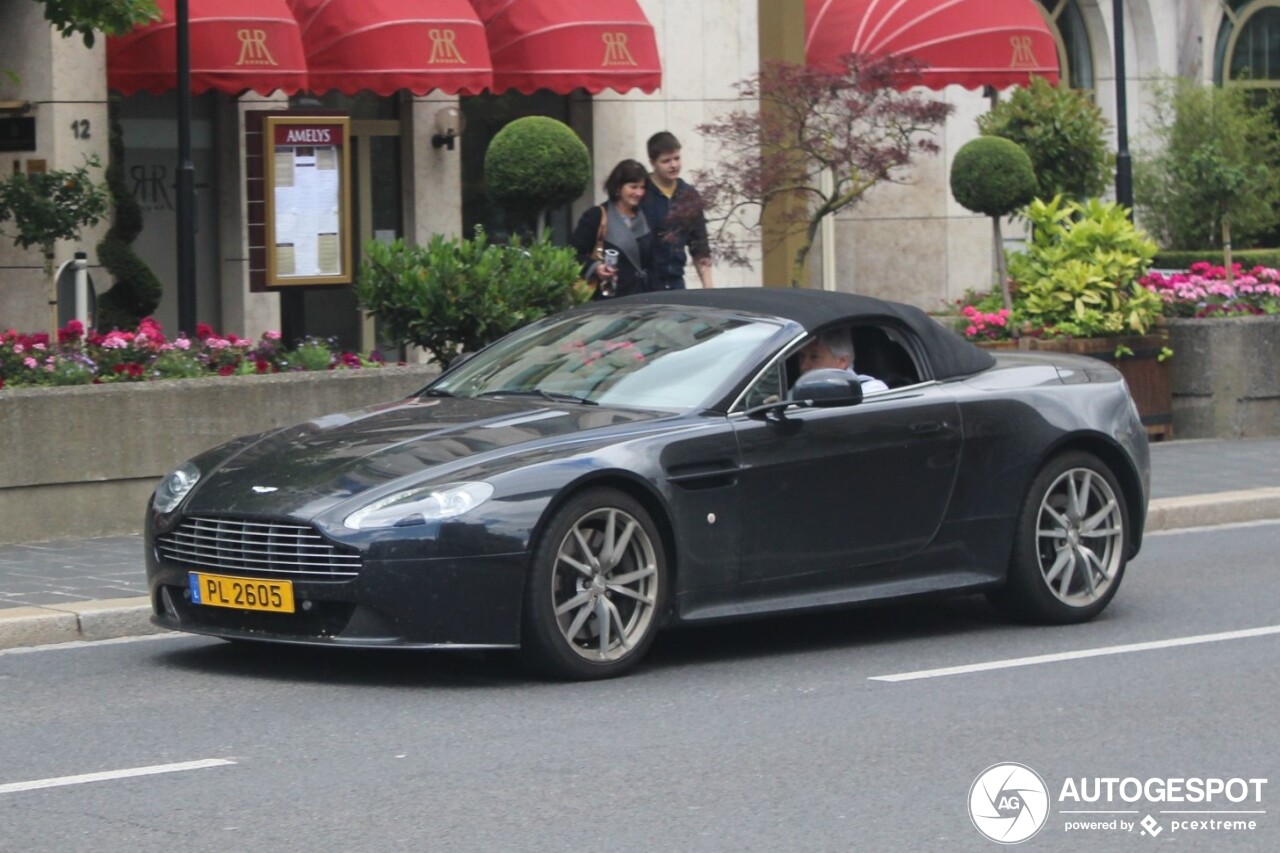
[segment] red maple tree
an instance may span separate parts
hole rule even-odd
[[[734,85],[742,99],[760,105],[736,109],[696,128],[719,154],[715,165],[692,174],[700,195],[673,213],[678,218],[706,214],[714,257],[733,265],[748,266],[747,250],[753,239],[767,240],[766,251],[797,232],[804,237],[792,264],[791,286],[801,286],[807,257],[822,220],[860,201],[871,188],[880,182],[903,182],[913,156],[940,151],[931,134],[951,114],[953,106],[930,98],[913,87],[920,79],[920,65],[907,57],[849,54],[842,58],[844,68],[838,73],[791,63],[767,62],[759,73]],[[785,208],[765,232],[760,215],[766,206]]]

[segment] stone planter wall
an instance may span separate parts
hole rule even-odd
[[[160,477],[186,458],[234,437],[300,422],[324,414],[396,399],[424,386],[439,370],[431,365],[360,370],[300,373],[0,391],[0,544],[140,532],[147,499]]]
[[[1280,435],[1280,316],[1213,319],[1171,319],[1166,323],[1174,356],[1170,359],[1175,434],[1180,438],[1222,438],[1272,436]]]

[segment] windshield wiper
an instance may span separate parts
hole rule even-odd
[[[532,389],[524,390],[506,389],[482,392],[474,396],[478,398],[497,396],[537,396],[555,402],[564,402],[595,406],[599,405],[597,401],[565,392],[550,391],[543,389]]]

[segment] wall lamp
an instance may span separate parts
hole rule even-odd
[[[459,108],[451,105],[436,112],[434,118],[434,128],[435,132],[431,139],[432,147],[438,149],[443,147],[449,150],[454,150],[456,138],[461,135],[465,127],[465,120]]]
[[[30,112],[33,106],[31,101],[27,100],[0,100],[0,113],[14,115],[24,115]]]

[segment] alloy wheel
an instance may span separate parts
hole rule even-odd
[[[557,625],[568,646],[584,659],[599,662],[615,661],[627,655],[648,632],[654,619],[660,580],[655,547],[644,525],[630,513],[615,507],[601,507],[587,512],[575,521],[560,543],[551,575],[553,609]]]
[[[1091,468],[1071,468],[1059,475],[1047,489],[1039,507],[1036,526],[1036,549],[1041,577],[1051,593],[1061,602],[1072,607],[1085,607],[1104,597],[1123,565],[1124,519],[1118,498],[1111,486],[1101,474]]]

